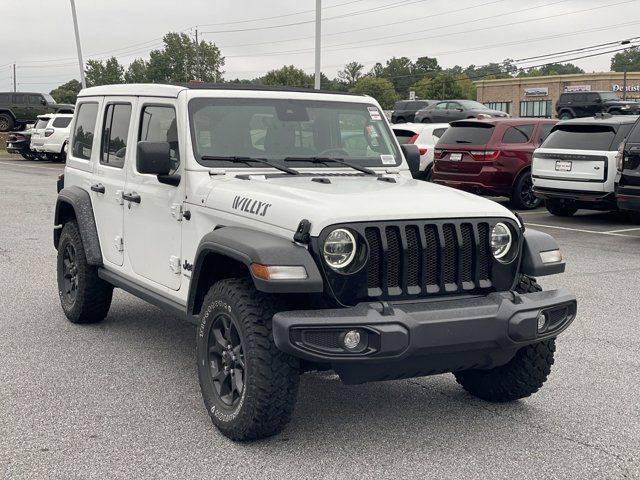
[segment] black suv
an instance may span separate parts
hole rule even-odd
[[[558,118],[563,120],[581,117],[588,117],[593,116],[598,113],[608,113],[614,115],[630,114],[635,115],[640,114],[640,103],[633,101],[627,101],[621,100],[614,92],[599,92],[569,92],[561,94],[556,106],[556,111]]]
[[[417,111],[430,105],[437,101],[432,100],[402,100],[404,101],[399,101],[394,104],[394,109],[391,116],[391,123],[400,123],[413,122]]]
[[[0,92],[0,132],[6,132],[18,129],[29,123],[35,123],[38,115],[53,113],[73,113],[75,106],[66,104],[57,104],[55,100],[50,95],[41,93],[19,92]]]
[[[621,145],[617,158],[617,168],[620,173],[620,177],[615,187],[617,204],[619,209],[632,213],[636,219],[640,221],[640,118],[635,124],[628,136],[625,142]]]

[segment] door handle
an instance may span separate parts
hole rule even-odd
[[[141,196],[134,192],[129,192],[131,193],[124,193],[122,194],[122,198],[127,201],[140,204],[139,203],[141,202]]]
[[[99,183],[91,185],[91,190],[95,192],[103,194],[105,193],[105,189],[104,185],[103,185]]]

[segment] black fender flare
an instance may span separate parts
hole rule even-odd
[[[268,293],[323,293],[323,281],[318,266],[307,248],[290,240],[264,232],[238,227],[221,227],[207,234],[202,238],[198,247],[193,265],[188,297],[187,312],[193,314],[205,260],[209,254],[216,254],[246,265],[257,290]],[[304,266],[307,273],[307,278],[303,280],[265,280],[257,278],[251,273],[250,265],[256,263],[267,266]]]
[[[103,263],[99,239],[90,196],[88,192],[77,186],[71,186],[62,189],[58,194],[54,216],[54,248],[58,248],[62,225],[71,218],[75,217],[77,221],[85,252],[88,264],[100,267]],[[69,208],[73,209],[73,215],[70,215]]]
[[[566,265],[564,260],[548,263],[543,262],[540,252],[545,252],[557,250],[560,248],[556,240],[550,235],[540,231],[527,228],[524,233],[523,250],[521,269],[521,273],[536,277],[564,273]]]

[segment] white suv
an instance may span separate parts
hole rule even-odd
[[[502,402],[526,397],[541,388],[553,362],[555,339],[575,318],[576,297],[564,289],[543,292],[531,276],[561,273],[565,266],[554,238],[524,227],[516,216],[497,203],[463,192],[411,179],[420,162],[416,145],[399,146],[376,100],[365,96],[297,90],[220,86],[113,85],[84,89],[78,97],[67,164],[58,184],[54,237],[60,302],[68,320],[77,323],[98,322],[107,316],[116,286],[197,325],[196,348],[197,367],[204,403],[214,424],[227,436],[240,441],[268,436],[280,431],[292,416],[301,372],[333,369],[346,384],[453,372],[463,388],[483,399]]]
[[[596,210],[613,210],[617,209],[614,190],[617,172],[616,161],[619,148],[638,117],[629,115],[614,116],[600,113],[597,117],[576,119],[560,122],[555,126],[540,148],[534,151],[532,166],[532,175],[534,194],[543,199],[549,212],[558,216],[571,216],[580,208]]]
[[[435,147],[439,139],[449,127],[449,123],[407,123],[405,124],[392,125],[392,128],[400,144],[412,144],[418,146],[420,157],[420,171],[414,178],[431,181]]]
[[[65,148],[69,140],[70,128],[70,124],[73,118],[73,114],[52,114],[48,115],[39,115],[36,123],[31,131],[31,143],[30,148],[34,151],[48,159],[55,161],[64,161],[66,157],[66,153]]]

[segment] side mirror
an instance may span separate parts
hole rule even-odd
[[[172,167],[170,156],[170,148],[168,142],[156,142],[140,141],[137,145],[137,171],[143,174],[168,175]]]
[[[44,98],[42,99],[41,100],[41,104],[44,106],[48,105],[47,104],[47,102]]]
[[[418,146],[411,144],[402,144],[401,147],[402,153],[409,167],[409,169],[415,179],[415,177],[420,171],[420,155]]]
[[[597,98],[593,101],[596,103],[602,103],[602,99],[598,97],[599,98]]]
[[[456,108],[456,111],[461,112],[465,111],[462,109],[464,108]]]

